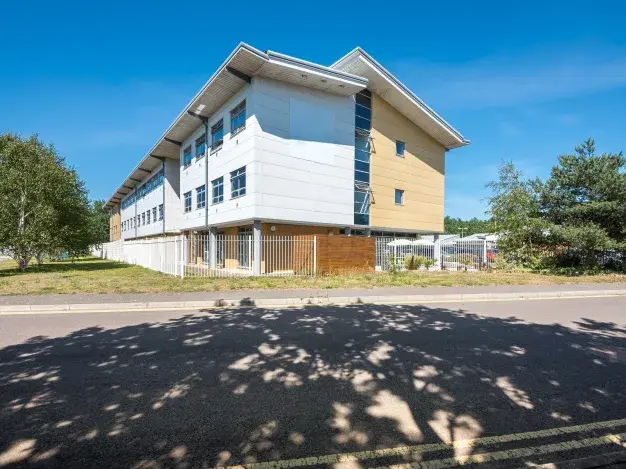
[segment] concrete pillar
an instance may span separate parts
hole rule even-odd
[[[350,227],[346,227],[348,228],[345,228],[345,235],[350,236],[351,236],[351,231],[352,231]]]
[[[262,252],[261,229],[261,220],[254,220],[253,239],[253,263],[254,261],[253,271],[254,275],[261,275],[262,257]]]
[[[217,230],[214,226],[209,229],[209,250],[210,248],[209,257],[209,265],[211,269],[215,269],[217,266]]]
[[[434,237],[434,250],[435,268],[439,269],[440,270],[442,268],[443,264],[441,248],[441,241],[439,235],[440,234],[435,234]]]

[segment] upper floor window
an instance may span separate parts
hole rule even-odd
[[[152,217],[154,222],[158,221],[157,220],[157,209],[155,206],[152,210]]]
[[[196,189],[197,209],[204,208],[206,205],[206,188],[204,184]]]
[[[195,142],[196,154],[196,159],[200,159],[205,156],[206,148],[206,134],[202,134]]]
[[[191,191],[184,193],[184,212],[186,213],[191,211],[192,209],[192,195]]]
[[[372,117],[371,104],[371,93],[369,90],[365,89],[355,95],[355,128],[369,132],[371,129],[371,121]]]
[[[396,155],[402,157],[404,157],[405,151],[405,143],[401,141],[397,140],[396,143]]]
[[[223,141],[223,136],[224,132],[223,127],[223,119],[220,119],[216,124],[212,126],[211,131],[211,149],[214,150],[218,148],[222,145]]]
[[[242,167],[230,173],[231,179],[231,198],[236,198],[242,196],[246,194],[246,168]]]
[[[163,204],[160,204],[159,207],[159,220],[163,220],[164,214],[164,208]]]
[[[235,134],[244,129],[246,124],[246,101],[244,100],[236,107],[231,111],[231,134]]]
[[[396,189],[395,190],[395,204],[398,205],[404,205],[404,190]]]
[[[186,168],[190,166],[192,161],[192,157],[191,146],[189,146],[183,150],[183,162],[184,168]]]
[[[152,211],[148,210],[146,212],[146,220],[147,224],[150,224],[151,222],[151,212]]]
[[[141,214],[141,220],[142,218],[141,225],[144,226],[145,226],[146,222],[146,216],[145,212]]]
[[[224,196],[224,177],[219,178],[212,181],[212,204],[215,204],[223,202]]]

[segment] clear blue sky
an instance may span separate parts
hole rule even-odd
[[[559,155],[589,136],[595,137],[599,151],[626,151],[626,2],[527,1],[523,2],[376,2],[210,2],[112,1],[95,3],[82,1],[48,2],[43,1],[4,2],[2,12],[0,78],[0,132],[38,133],[44,141],[52,142],[86,181],[92,198],[107,198],[217,67],[240,41],[328,65],[359,44],[472,141],[470,146],[447,155],[446,214],[464,217],[484,215],[485,183],[494,177],[500,160],[511,159],[530,176],[545,176]]]

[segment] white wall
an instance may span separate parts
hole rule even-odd
[[[354,200],[354,102],[352,97],[344,97],[254,76],[252,83],[222,106],[208,122],[210,144],[210,129],[220,118],[224,118],[224,143],[221,150],[208,155],[208,176],[207,197],[209,225],[236,223],[244,220],[261,219],[299,223],[314,223],[338,225],[352,225]],[[197,209],[196,188],[204,184],[207,157],[195,161],[195,140],[205,132],[205,126],[199,123],[197,130],[182,144],[180,154],[180,230],[205,227],[205,209]],[[230,111],[244,99],[246,99],[246,128],[234,136],[230,136]],[[231,200],[230,171],[246,166],[246,196]],[[224,176],[224,202],[213,205],[211,181]],[[191,144],[194,158],[189,168],[183,168],[183,150]],[[192,191],[192,211],[184,214],[184,193]]]
[[[180,230],[181,217],[180,192],[180,170],[178,161],[167,159],[165,166],[165,205],[164,210],[165,228],[167,232],[176,232]]]
[[[253,157],[254,143],[254,131],[251,127],[250,107],[252,98],[249,85],[224,104],[208,121],[207,149],[208,154],[208,185],[206,194],[208,207],[209,226],[254,218],[254,202],[256,198],[254,192],[254,174],[256,170]],[[198,210],[196,202],[196,188],[206,183],[205,167],[207,156],[197,161],[195,157],[195,140],[205,132],[204,124],[199,124],[197,130],[181,145],[180,160],[180,197],[181,229],[191,229],[206,226],[206,213],[204,208]],[[247,114],[246,128],[234,136],[230,135],[230,111],[246,98]],[[230,172],[245,166],[246,168],[247,187],[245,196],[231,200]],[[221,148],[213,153],[210,149],[210,128],[222,118],[224,119],[224,141]],[[213,206],[211,181],[224,176],[224,202]],[[183,169],[183,150],[191,144],[194,158],[190,167]],[[192,211],[184,214],[184,193],[192,191]]]
[[[340,225],[351,225],[353,221],[354,193],[354,102],[352,97],[344,97],[255,76],[253,83],[254,95],[252,113],[258,125],[255,142],[255,160],[258,164],[257,191],[259,195],[258,206],[255,216],[262,219]]]
[[[143,222],[142,214],[150,210],[150,223],[138,225],[134,228],[130,227],[121,232],[122,239],[126,239],[157,235],[163,233],[163,221],[159,219],[159,205],[163,204],[163,195],[165,190],[165,208],[164,215],[166,231],[177,231],[177,228],[180,223],[180,203],[177,191],[179,184],[179,171],[178,162],[174,160],[166,160],[164,184],[158,187],[148,194],[125,209],[121,209],[120,214],[122,224],[139,214]],[[142,183],[137,185],[137,190],[152,177],[162,169],[162,165],[158,165],[154,170],[143,179]],[[157,209],[156,214],[156,218],[154,218],[153,208]]]

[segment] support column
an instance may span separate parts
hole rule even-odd
[[[253,263],[254,261],[253,271],[254,275],[261,275],[262,257],[262,252],[261,229],[261,220],[254,220],[253,239]]]
[[[209,264],[211,269],[215,269],[217,266],[217,230],[214,226],[209,229],[209,250],[210,248],[209,257]]]
[[[351,231],[352,231],[350,227],[346,227],[345,230],[345,235],[350,236],[351,236]]]
[[[442,269],[443,263],[441,249],[441,241],[439,235],[440,234],[435,234],[434,237],[434,251],[435,267],[440,270]]]

